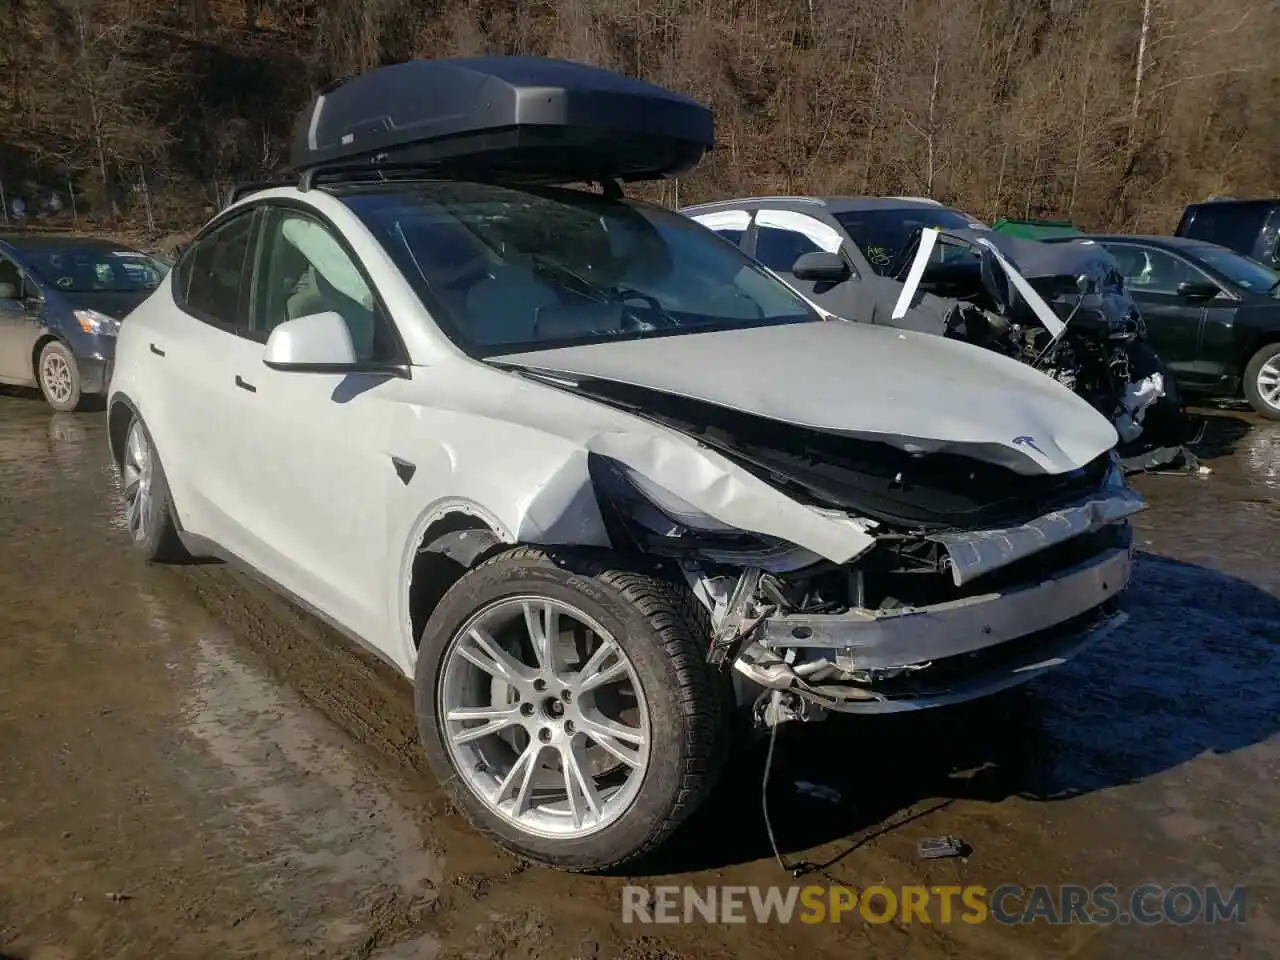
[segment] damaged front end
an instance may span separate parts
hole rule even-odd
[[[1127,485],[1115,454],[1108,453],[1069,474],[1030,476],[953,454],[910,455],[883,445],[798,429],[771,432],[741,413],[684,408],[688,419],[681,423],[654,398],[648,415],[683,430],[800,502],[857,523],[870,539],[866,549],[840,564],[780,539],[743,531],[720,522],[615,460],[592,454],[590,472],[612,543],[674,564],[710,612],[713,630],[706,658],[713,669],[734,672],[741,705],[751,704],[757,725],[824,718],[829,712],[878,713],[927,708],[981,697],[1028,680],[1070,659],[1127,620],[1118,599],[1130,580],[1132,515],[1146,508],[1143,499]],[[597,384],[591,391],[616,401],[616,389]]]

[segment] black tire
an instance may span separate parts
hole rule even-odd
[[[189,561],[190,555],[181,542],[165,473],[154,443],[144,422],[136,414],[131,417],[120,453],[120,471],[123,482],[128,483],[124,466],[129,462],[128,440],[135,428],[140,431],[151,462],[151,486],[140,538],[129,524],[126,512],[126,528],[134,548],[140,551],[149,562],[162,563],[177,563]],[[126,502],[129,490],[125,490]]]
[[[598,872],[612,869],[656,849],[704,801],[718,779],[729,752],[728,722],[733,705],[726,677],[713,673],[704,660],[709,638],[709,617],[686,587],[656,576],[613,567],[580,554],[554,555],[535,548],[517,547],[487,560],[461,578],[444,596],[424,627],[416,669],[415,698],[419,729],[430,766],[455,803],[475,828],[512,854],[553,868],[573,872]],[[438,685],[446,653],[455,635],[479,609],[503,598],[532,595],[569,602],[610,631],[631,661],[649,707],[650,759],[636,798],[618,820],[597,833],[578,839],[543,838],[525,831],[491,811],[455,773],[439,718]]]
[[[46,402],[57,412],[71,412],[80,408],[83,399],[81,385],[81,377],[75,357],[67,346],[58,340],[50,340],[41,350],[37,360],[35,372],[37,383]],[[69,386],[60,387],[54,384],[49,366],[54,365],[65,371],[69,381]]]
[[[1271,404],[1262,397],[1259,386],[1259,377],[1264,366],[1270,363],[1280,366],[1280,342],[1266,345],[1255,353],[1246,366],[1244,376],[1244,389],[1245,397],[1256,412],[1267,419],[1280,421],[1280,406]]]

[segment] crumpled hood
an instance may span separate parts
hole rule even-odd
[[[864,324],[828,321],[670,336],[560,348],[491,357],[492,361],[556,374],[613,381],[695,399],[798,426],[882,442],[913,452],[952,452],[995,463],[1024,474],[1058,474],[1078,469],[1118,443],[1115,428],[1083,399],[1041,372],[982,348],[938,337]]]

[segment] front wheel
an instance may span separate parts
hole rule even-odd
[[[42,349],[37,360],[37,381],[46,402],[57,412],[70,412],[79,408],[82,398],[81,378],[75,357],[66,345],[56,340],[50,340]]]
[[[1244,378],[1244,388],[1246,398],[1255,411],[1264,417],[1273,420],[1280,420],[1280,343],[1273,343],[1265,346],[1256,352],[1246,366]]]
[[[555,558],[533,548],[516,548],[487,561],[463,577],[443,598],[423,631],[415,678],[418,723],[431,766],[475,828],[517,855],[561,870],[596,871],[618,866],[658,846],[701,803],[714,784],[726,751],[725,700],[704,659],[709,630],[705,613],[685,588],[654,576],[616,569],[574,556]]]

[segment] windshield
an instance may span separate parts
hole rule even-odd
[[[652,205],[570,190],[518,189],[465,182],[428,182],[348,191],[341,198],[369,226],[449,335],[466,350],[482,356],[567,345],[797,322],[821,321],[819,315],[793,290],[705,227],[677,214]]]
[[[972,229],[981,225],[971,217],[945,208],[906,207],[902,208],[836,212],[834,216],[866,258],[877,274],[886,275],[910,243],[916,230],[927,227],[946,229]],[[951,262],[957,260],[977,259],[977,255],[970,248],[951,244],[938,244],[931,259],[938,262]]]
[[[37,278],[67,293],[136,293],[150,291],[160,283],[166,270],[150,257],[140,252],[122,248],[118,249],[67,246],[27,248],[23,252],[23,258]]]
[[[1280,273],[1253,260],[1222,247],[1205,245],[1194,247],[1191,251],[1194,257],[1245,290],[1258,293],[1280,292]]]

